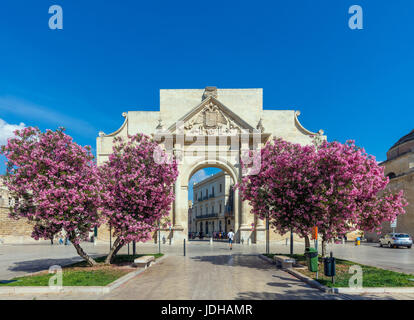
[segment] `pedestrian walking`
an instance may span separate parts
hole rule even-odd
[[[234,237],[234,234],[232,229],[230,229],[230,232],[228,233],[229,245],[231,251],[232,249],[232,245]]]

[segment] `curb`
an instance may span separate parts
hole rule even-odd
[[[275,264],[274,260],[270,259],[272,258],[267,257],[262,254],[258,254],[258,257],[261,258],[261,259],[266,261],[272,264]]]
[[[290,268],[288,269],[282,269],[285,271],[294,276],[300,280],[308,284],[312,287],[316,288],[323,292],[330,293],[340,293],[338,292],[331,292],[333,291],[332,288],[327,287],[323,285],[317,281]]]
[[[348,287],[336,288],[332,288],[328,287],[309,277],[291,268],[282,268],[280,269],[294,276],[300,280],[310,285],[311,287],[316,288],[323,292],[327,293],[350,294],[356,294],[379,293],[414,293],[414,287],[372,287],[352,288]],[[260,254],[259,255],[260,258],[270,263],[275,264],[274,261],[267,257]]]
[[[414,293],[414,287],[369,287],[355,288],[347,287],[331,288],[324,285],[315,280],[292,269],[283,269],[287,272],[291,274],[301,280],[307,283],[313,287],[327,293],[350,294],[357,294],[378,293]]]
[[[0,294],[28,294],[51,293],[83,293],[102,294],[106,294],[122,285],[136,276],[140,274],[149,268],[153,265],[158,263],[167,257],[165,253],[164,255],[156,260],[146,268],[143,268],[129,273],[116,280],[109,284],[105,286],[66,286],[60,287],[38,286],[0,286]]]

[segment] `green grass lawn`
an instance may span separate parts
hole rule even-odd
[[[336,268],[335,285],[332,285],[332,278],[324,276],[323,263],[322,257],[319,256],[318,279],[316,279],[316,272],[310,272],[307,268],[305,269],[296,268],[295,270],[303,274],[316,280],[322,284],[329,287],[349,287],[349,279],[353,274],[349,274],[349,268],[353,265],[357,265],[361,266],[363,273],[362,282],[362,287],[414,287],[414,282],[409,279],[414,279],[414,275],[397,272],[374,267],[336,258]],[[296,261],[305,266],[306,264],[306,257],[302,254],[295,254],[290,257],[298,260]],[[279,255],[290,256],[289,254],[268,254],[270,255],[263,254],[273,259],[273,255]]]
[[[132,261],[136,258],[147,255],[153,255],[156,259],[164,255],[162,254],[142,254],[140,255],[117,255],[113,265],[104,265],[105,256],[94,258],[98,265],[93,267],[88,267],[85,261],[78,262],[62,268],[62,282],[63,286],[105,286],[128,273],[137,270],[129,267]],[[49,274],[47,270],[33,275],[17,277],[2,283],[0,281],[0,286],[49,286],[49,279],[55,274]]]

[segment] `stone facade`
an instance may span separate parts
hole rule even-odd
[[[408,206],[405,209],[407,214],[398,217],[397,223],[396,232],[409,233],[413,236],[414,234],[414,130],[404,136],[391,147],[387,153],[387,160],[381,163],[384,168],[384,174],[390,178],[387,189],[393,192],[404,190],[404,195],[408,202]],[[382,234],[393,232],[390,223],[384,223],[382,227]],[[367,233],[366,238],[370,241],[378,241],[380,235],[372,233]]]
[[[143,133],[154,137],[165,150],[171,150],[179,161],[178,167],[179,175],[174,188],[176,198],[170,213],[170,219],[173,225],[171,230],[166,230],[171,241],[187,239],[189,228],[188,182],[191,176],[197,171],[206,167],[216,167],[223,170],[234,181],[238,182],[245,172],[241,169],[240,160],[245,151],[259,148],[274,137],[280,137],[291,142],[310,145],[314,136],[326,139],[321,129],[318,133],[307,131],[297,119],[301,112],[293,110],[263,110],[263,89],[218,89],[214,87],[207,87],[203,89],[160,90],[160,111],[131,111],[123,113],[124,122],[120,128],[111,134],[100,132],[97,141],[97,165],[105,162],[111,152],[114,137],[119,136],[125,137],[139,133]],[[237,188],[234,192],[234,226],[236,241],[244,243],[263,242],[265,238],[265,229],[263,221],[250,214],[250,208],[247,202],[241,201]]]
[[[21,219],[17,220],[9,217],[10,209],[9,209],[13,204],[13,200],[6,186],[4,186],[2,177],[0,177],[0,241],[3,243],[24,243],[37,241],[30,237],[32,232],[33,227],[32,224],[28,223],[26,219]]]

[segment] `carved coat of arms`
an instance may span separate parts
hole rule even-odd
[[[211,102],[210,102],[191,120],[185,125],[185,129],[190,130],[197,130],[206,134],[214,134],[215,131],[224,133],[236,128],[236,127],[231,120],[226,118],[220,110],[218,106]]]

